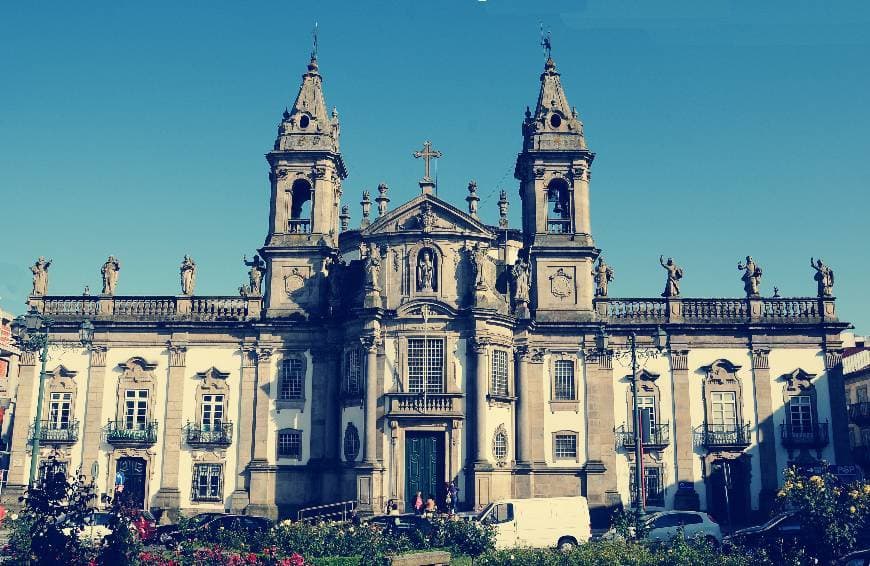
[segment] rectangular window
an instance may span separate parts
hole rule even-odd
[[[220,430],[223,422],[224,412],[224,395],[214,395],[210,394],[202,396],[201,415],[201,423],[202,431],[207,432],[216,430]]]
[[[868,389],[866,385],[856,388],[856,402],[861,403],[868,401]]]
[[[345,357],[345,369],[344,390],[347,395],[358,395],[361,391],[363,367],[361,352],[358,348],[346,352]]]
[[[49,429],[60,430],[66,429],[69,427],[71,412],[71,405],[72,393],[51,393],[50,397],[49,414]]]
[[[558,434],[555,436],[554,451],[554,459],[577,459],[577,437],[573,434]]]
[[[301,431],[281,431],[278,436],[278,457],[283,458],[287,458],[301,460],[302,456],[301,443]]]
[[[810,396],[796,396],[790,398],[789,405],[789,422],[794,433],[804,434],[812,432],[812,408]]]
[[[640,414],[641,428],[641,436],[643,442],[650,442],[654,437],[656,429],[656,419],[655,398],[651,396],[638,396],[638,410]],[[633,422],[632,431],[634,425]]]
[[[129,430],[145,430],[147,426],[148,404],[148,390],[125,390],[125,409],[124,420],[125,428]]]
[[[222,488],[223,484],[222,471],[223,466],[220,464],[196,464],[194,467],[193,480],[193,495],[192,499],[195,501],[220,501],[222,498]]]
[[[444,339],[429,339],[413,338],[408,340],[408,391],[412,393],[421,393],[425,391],[429,393],[444,393]]]
[[[491,394],[499,396],[508,396],[509,392],[508,385],[508,353],[503,350],[495,350],[492,352],[491,385]]]
[[[554,366],[554,400],[576,400],[576,396],[574,374],[574,362],[571,360],[556,360]]]
[[[40,483],[44,482],[48,478],[52,477],[59,473],[63,474],[65,477],[67,474],[67,462],[46,460],[40,462],[37,475],[37,478]]]
[[[297,400],[303,398],[304,377],[302,360],[295,358],[282,360],[279,396],[279,400]]]
[[[730,392],[712,392],[711,397],[711,407],[712,411],[711,420],[711,432],[732,432],[736,429],[737,421],[737,414],[736,393],[732,391]]]
[[[651,466],[644,466],[644,492],[646,505],[653,506],[664,506],[664,492],[663,473],[662,468]],[[635,484],[635,474],[632,472],[629,476],[629,482],[630,496],[632,504],[636,501]],[[656,526],[665,526],[656,524]]]

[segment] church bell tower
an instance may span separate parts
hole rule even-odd
[[[548,56],[541,78],[540,92],[534,113],[527,108],[522,127],[523,148],[517,159],[515,176],[520,182],[520,194],[522,202],[522,222],[526,248],[533,271],[533,290],[532,304],[538,320],[591,320],[593,316],[593,297],[592,264],[600,251],[595,248],[590,226],[589,193],[590,170],[595,154],[587,149],[582,124],[575,109],[569,106],[554,60]]]
[[[312,313],[320,308],[320,287],[323,283],[324,261],[337,250],[338,227],[341,184],[347,173],[339,148],[340,127],[337,110],[327,111],[316,54],[312,54],[295,101],[291,108],[284,111],[273,150],[265,155],[270,167],[271,194],[269,228],[265,243],[260,252],[266,264],[263,292],[267,316],[282,316],[295,313]]]

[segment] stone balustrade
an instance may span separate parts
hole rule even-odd
[[[85,319],[127,321],[234,321],[251,319],[260,317],[262,298],[257,296],[250,297],[230,296],[196,296],[192,297],[180,296],[102,296],[35,296],[30,298],[30,304],[46,315],[58,320],[81,320]]]
[[[728,298],[602,298],[595,300],[595,309],[601,320],[617,324],[670,324],[679,323],[702,324],[746,323],[806,323],[811,324],[836,320],[833,298],[754,298],[750,299]]]
[[[462,393],[430,393],[425,395],[421,393],[387,393],[387,412],[392,416],[460,416],[464,414],[463,401],[464,397]]]

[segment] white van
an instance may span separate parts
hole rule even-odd
[[[588,541],[591,535],[591,526],[588,506],[585,496],[518,499],[501,500],[490,504],[478,516],[477,520],[496,527],[496,548],[529,547],[558,547],[564,551],[580,543]]]

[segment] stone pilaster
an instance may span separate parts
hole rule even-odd
[[[91,346],[90,351],[87,399],[87,413],[84,424],[82,439],[82,471],[89,480],[98,480],[92,474],[94,463],[98,462],[100,448],[102,440],[103,428],[105,424],[103,417],[103,402],[106,383],[106,364],[107,346],[95,344]]]
[[[246,508],[247,514],[276,519],[278,513],[275,501],[275,477],[277,467],[268,463],[268,449],[270,422],[272,370],[271,369],[272,348],[260,347],[257,351],[254,421],[253,458],[248,466],[249,478],[249,496],[250,502]]]
[[[670,359],[672,375],[672,392],[674,403],[674,450],[676,457],[676,479],[677,491],[674,501],[675,508],[681,510],[699,510],[699,497],[696,489],[693,468],[694,442],[690,412],[691,402],[688,369],[688,351],[675,349],[670,351]]]
[[[517,384],[516,426],[517,446],[516,457],[519,464],[530,464],[532,460],[531,421],[531,394],[529,386],[529,352],[527,347],[521,346],[516,349],[516,368]]]
[[[166,387],[166,413],[162,424],[163,434],[163,449],[161,487],[156,495],[155,506],[165,510],[175,520],[181,504],[181,497],[179,483],[180,470],[179,466],[182,438],[184,395],[184,385],[186,365],[186,346],[169,342],[167,347],[169,359],[168,381]]]
[[[19,360],[19,372],[16,403],[15,408],[9,471],[7,477],[7,488],[3,494],[3,502],[14,505],[18,505],[18,497],[23,494],[28,482],[29,467],[28,462],[29,450],[28,437],[34,414],[39,374],[37,353],[22,351]]]
[[[594,527],[606,526],[609,522],[611,512],[620,504],[620,496],[617,489],[616,478],[616,467],[614,405],[614,385],[612,359],[612,353],[588,353],[585,359],[586,369],[585,391],[587,420],[587,461],[586,465],[587,479],[587,498]]]
[[[256,388],[256,349],[248,346],[241,346],[242,361],[240,391],[240,404],[239,423],[237,427],[237,472],[236,486],[231,498],[231,510],[235,513],[242,513],[249,503],[248,479],[247,468],[252,458],[254,427],[254,403]]]
[[[378,397],[377,358],[379,342],[377,336],[366,336],[361,338],[363,348],[366,353],[366,370],[364,412],[365,420],[364,462],[371,465],[378,465],[377,450],[377,401]]]
[[[530,428],[531,457],[534,464],[541,466],[546,466],[545,448],[546,444],[544,425],[545,395],[542,377],[543,373],[545,350],[541,349],[535,349],[530,353],[529,365],[528,394],[525,400],[529,412]]]
[[[777,464],[775,423],[773,417],[773,409],[771,383],[769,364],[769,348],[759,348],[752,351],[752,361],[754,384],[754,393],[757,411],[757,424],[761,477],[760,509],[766,516],[771,509],[778,486],[778,476],[780,469]]]
[[[474,404],[474,418],[475,440],[472,452],[474,456],[474,462],[476,466],[488,466],[490,462],[488,457],[486,424],[488,384],[487,373],[487,357],[489,350],[489,341],[484,338],[478,337],[470,341],[471,348],[475,355]]]
[[[831,415],[830,421],[832,442],[834,450],[835,463],[841,465],[847,465],[852,463],[852,457],[850,449],[845,387],[842,368],[842,350],[827,349],[825,353],[825,364],[827,372]]]

